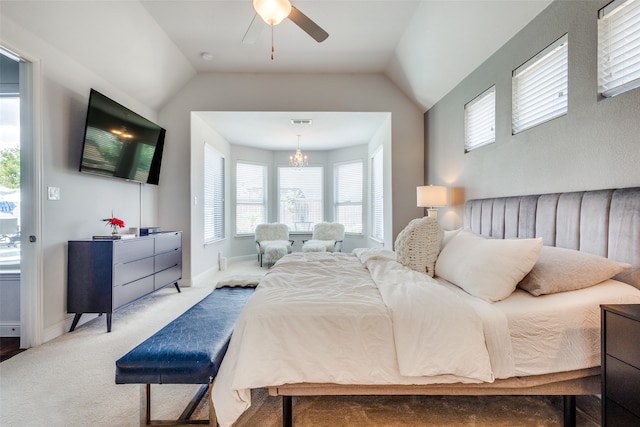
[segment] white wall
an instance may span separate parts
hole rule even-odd
[[[2,30],[0,44],[39,63],[41,71],[39,78],[42,92],[40,109],[42,113],[41,131],[42,137],[42,195],[22,191],[22,198],[40,198],[42,205],[42,233],[38,236],[43,252],[43,338],[45,342],[67,331],[73,316],[66,312],[67,241],[106,233],[105,223],[100,220],[113,214],[124,220],[127,227],[158,224],[157,207],[157,188],[78,172],[89,92],[92,87],[151,120],[157,120],[156,113],[91,71],[5,17],[0,23]],[[46,192],[48,186],[60,187],[62,198],[58,201],[47,201]],[[34,234],[29,230],[22,230],[23,235]],[[92,316],[83,316],[82,323]]]
[[[415,207],[415,187],[423,184],[424,138],[422,125],[423,117],[418,107],[412,102],[382,74],[232,74],[219,73],[198,75],[183,88],[160,112],[160,121],[168,129],[161,177],[159,201],[159,212],[161,223],[175,229],[188,230],[193,206],[190,189],[201,177],[189,172],[192,158],[190,148],[190,111],[363,111],[391,112],[390,126],[392,138],[389,156],[392,168],[392,177],[388,181],[393,184],[388,201],[392,214],[392,220],[390,224],[389,241],[412,219],[421,215],[420,209]],[[202,273],[205,265],[185,265],[182,277],[189,279]],[[202,258],[217,261],[217,254],[209,253]],[[194,245],[185,243],[188,251],[197,250]],[[185,259],[189,259],[191,253],[185,253]]]
[[[445,184],[453,188],[457,206],[442,211],[440,217],[444,227],[453,228],[462,225],[461,206],[465,199],[528,194],[638,186],[640,181],[640,88],[609,99],[599,99],[597,92],[597,12],[608,0],[595,1],[556,1],[425,114],[425,176],[428,183]],[[511,136],[511,71],[516,68],[565,33],[569,36],[569,114]],[[496,84],[496,142],[464,155],[464,105],[493,84]]]

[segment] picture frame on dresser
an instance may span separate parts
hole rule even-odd
[[[73,332],[83,313],[106,313],[107,332],[111,332],[112,312],[172,283],[180,293],[179,281],[182,277],[182,231],[169,231],[128,239],[85,239],[68,241],[67,309],[67,313],[75,313],[69,332]]]
[[[601,361],[602,399],[602,417],[601,426],[606,427],[628,427],[640,425],[640,304],[611,304],[601,306],[601,345],[602,357]]]

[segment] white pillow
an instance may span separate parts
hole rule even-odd
[[[459,229],[449,230],[444,230],[444,233],[440,249],[441,252],[445,245],[463,229],[461,228],[457,228]]]
[[[463,289],[470,294],[490,302],[499,301],[511,295],[520,281],[532,269],[538,258],[543,243],[542,238],[530,239],[489,239],[475,234],[468,229],[464,229],[454,236],[448,244],[444,247],[437,260],[435,268],[436,275],[445,279]]]
[[[630,267],[630,264],[622,263],[592,254],[575,250],[556,247],[545,247],[541,250],[539,258],[533,268],[519,284],[519,287],[536,296],[580,289],[592,286],[612,277]]]
[[[439,225],[436,218],[432,217],[424,217],[412,220],[398,235],[395,241],[395,249],[397,261],[403,265],[411,269],[428,275],[434,277],[435,265],[443,236],[443,232]]]

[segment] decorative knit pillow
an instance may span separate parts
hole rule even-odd
[[[440,227],[436,218],[430,217],[425,217],[412,220],[398,235],[395,241],[395,250],[398,262],[407,267],[419,272],[424,273],[432,277],[434,276],[435,266],[443,236],[443,231]]]

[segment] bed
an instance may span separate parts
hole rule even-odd
[[[464,229],[441,236],[431,276],[402,264],[396,252],[361,248],[350,254],[298,253],[281,258],[264,278],[242,312],[212,391],[212,398],[220,426],[230,426],[250,405],[250,389],[268,387],[270,394],[284,396],[284,425],[291,425],[291,396],[387,394],[418,395],[564,395],[565,399],[565,425],[575,421],[575,395],[600,394],[599,304],[640,303],[640,196],[640,187],[632,188],[509,197],[467,201],[464,211]],[[569,273],[579,275],[598,263],[618,265],[595,284],[566,288],[563,281],[545,289],[547,282],[526,281],[537,271],[544,278],[543,258],[551,264],[577,256],[595,257]],[[519,269],[525,272],[516,281],[529,290],[508,288],[506,277]],[[484,256],[493,256],[498,262],[487,262]],[[507,289],[495,284],[505,282]]]

